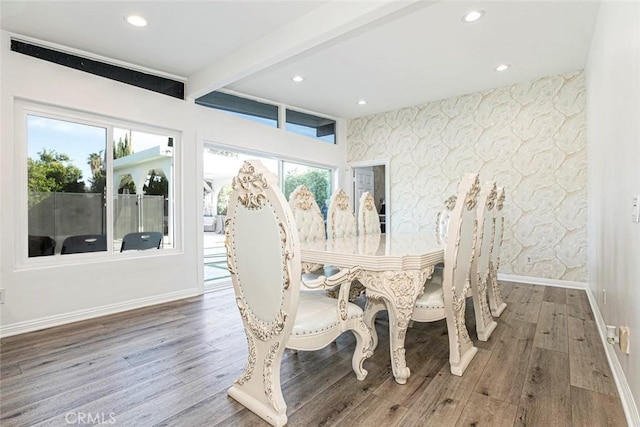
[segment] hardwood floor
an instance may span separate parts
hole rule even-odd
[[[369,374],[364,381],[357,381],[350,366],[355,340],[351,334],[343,334],[336,343],[316,352],[285,352],[281,374],[290,426],[625,426],[625,418],[585,291],[508,283],[501,284],[507,305],[489,342],[476,341],[471,300],[467,303],[468,329],[479,351],[462,378],[450,375],[445,321],[416,325],[407,332],[406,357],[412,372],[406,385],[395,384],[390,369],[387,323],[383,313],[376,324],[381,343],[373,357],[364,363]],[[247,355],[246,342],[232,290],[221,290],[198,297],[7,338],[1,341],[0,425],[4,426],[53,426],[102,423],[123,426],[258,426],[266,423],[225,394],[244,367]]]

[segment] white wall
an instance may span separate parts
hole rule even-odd
[[[631,195],[640,195],[640,2],[604,1],[600,7],[598,19],[592,42],[587,69],[588,116],[589,194],[589,287],[595,296],[606,325],[629,325],[631,334],[631,354],[622,354],[616,349],[616,354],[636,402],[640,402],[640,225],[631,221]],[[606,290],[606,305],[603,300],[603,290]]]
[[[506,225],[499,272],[507,274],[585,283],[587,274],[587,194],[586,93],[584,72],[577,72],[551,76],[535,80],[351,120],[348,126],[348,160],[390,159],[391,201],[386,203],[391,212],[392,231],[435,231],[435,220],[446,198],[455,193],[459,182],[464,173],[479,172],[482,180],[494,180],[506,189],[505,217]]]
[[[202,292],[202,145],[204,140],[247,149],[272,153],[291,159],[338,167],[344,172],[346,152],[344,145],[333,145],[262,125],[180,100],[50,63],[10,51],[9,34],[2,32],[1,36],[0,93],[1,123],[0,138],[0,286],[6,290],[6,303],[0,306],[0,334],[8,335],[160,301],[195,295]],[[15,161],[16,151],[21,143],[18,130],[14,128],[14,101],[18,98],[174,130],[182,132],[182,163],[177,168],[182,198],[183,221],[177,224],[183,237],[178,250],[160,256],[81,261],[72,265],[45,268],[21,267],[14,256],[16,239],[26,239],[16,226],[26,213],[21,211],[17,203],[20,193],[26,190],[15,185],[20,174]]]

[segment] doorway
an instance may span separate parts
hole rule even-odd
[[[370,161],[356,162],[348,164],[349,168],[349,175],[352,181],[351,191],[354,208],[354,212],[358,215],[359,203],[360,196],[366,191],[372,194],[380,218],[381,232],[386,233],[390,228],[390,205],[389,186],[388,161],[384,160],[374,160]]]

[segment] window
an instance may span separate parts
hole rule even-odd
[[[282,127],[287,131],[334,144],[336,143],[336,120],[284,108],[285,123],[281,124],[278,119],[279,109],[277,105],[261,102],[222,92],[214,91],[195,99],[196,104],[220,110],[241,117],[273,127]]]
[[[306,185],[313,194],[325,220],[331,194],[331,169],[321,168],[284,161],[282,161],[282,186],[283,192],[288,200],[291,193],[300,185]]]
[[[161,248],[173,248],[175,240],[174,231],[173,192],[175,187],[173,150],[177,140],[177,134],[160,130],[140,129],[94,118],[36,108],[23,110],[26,124],[27,161],[27,223],[28,257],[58,256],[89,252],[120,252],[125,235],[136,233],[147,244],[158,247],[147,242],[152,231]]]
[[[311,137],[335,144],[335,130],[336,122],[333,120],[287,109],[286,112],[286,130],[292,132]]]
[[[278,108],[277,106],[221,92],[215,91],[194,100],[196,104],[220,110],[273,127],[278,127]]]
[[[203,190],[203,210],[205,217],[212,217],[218,215],[226,215],[226,207],[231,189],[230,184],[245,160],[254,159],[259,159],[266,169],[278,177],[281,189],[287,199],[292,191],[300,185],[305,184],[314,195],[317,202],[322,212],[326,214],[332,191],[332,178],[334,171],[330,168],[326,168],[302,164],[276,158],[267,158],[258,153],[246,153],[234,151],[205,143],[203,154],[203,171],[204,177]],[[221,227],[212,227],[221,232]]]

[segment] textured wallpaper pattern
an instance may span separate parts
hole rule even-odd
[[[505,216],[506,222],[500,269],[502,273],[582,282],[586,281],[587,241],[587,182],[586,107],[585,77],[583,71],[551,76],[533,81],[433,102],[422,105],[350,120],[348,124],[348,161],[390,159],[391,209],[392,229],[398,231],[435,230],[435,218],[447,196],[454,194],[462,174],[479,171],[482,181],[493,179],[506,190]]]

